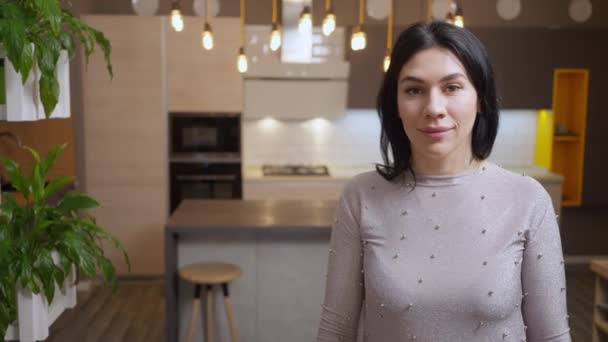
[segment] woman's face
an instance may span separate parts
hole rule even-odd
[[[434,47],[417,52],[402,68],[398,80],[398,111],[406,133],[411,143],[414,161],[422,159],[432,161],[450,160],[454,162],[467,161],[471,158],[471,135],[478,108],[477,92],[467,75],[466,70],[458,58],[449,49]]]

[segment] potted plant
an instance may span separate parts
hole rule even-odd
[[[67,176],[54,179],[47,182],[48,171],[52,168],[60,152],[65,148],[64,144],[53,148],[43,160],[34,149],[26,147],[32,154],[34,161],[30,166],[30,172],[27,176],[15,161],[8,159],[1,159],[14,187],[21,198],[17,199],[12,193],[4,193],[0,207],[0,337],[4,337],[9,325],[15,323],[22,313],[18,313],[17,300],[19,293],[23,291],[39,295],[50,306],[55,296],[73,274],[75,269],[86,277],[93,278],[101,277],[105,283],[116,287],[117,281],[114,266],[104,254],[103,243],[110,243],[123,253],[126,263],[130,266],[128,257],[121,244],[104,229],[97,224],[94,217],[87,213],[87,209],[99,207],[98,201],[81,193],[71,191],[61,195],[60,190],[73,181],[73,177]],[[50,203],[49,198],[54,195],[56,203]]]
[[[21,75],[21,80],[24,86],[28,81],[38,85],[37,90],[44,112],[46,119],[50,116],[58,102],[61,90],[57,77],[57,66],[63,51],[66,59],[72,59],[75,53],[76,41],[83,45],[87,63],[90,56],[94,51],[97,44],[103,51],[108,72],[111,78],[113,76],[110,58],[111,50],[111,44],[102,32],[96,30],[78,19],[71,11],[69,1],[51,0],[0,0],[0,39],[1,49],[12,65],[12,69]],[[32,71],[36,74],[35,78],[30,76]],[[68,93],[70,89],[63,89]],[[11,98],[5,100],[10,103]]]

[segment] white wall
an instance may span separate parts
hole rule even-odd
[[[282,121],[271,119],[243,120],[243,160],[245,165],[293,163],[305,163],[337,165],[368,165],[375,162],[381,162],[379,146],[380,123],[374,110],[349,110],[341,117],[333,120],[321,119]],[[513,166],[533,166],[536,128],[536,110],[502,110],[499,133],[490,159],[499,164]]]

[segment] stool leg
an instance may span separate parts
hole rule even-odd
[[[195,284],[195,292],[194,296],[192,309],[191,320],[188,328],[187,339],[188,342],[192,342],[193,340],[194,335],[194,331],[196,324],[197,317],[198,317],[201,304],[200,299],[200,295],[201,287],[199,284]]]
[[[213,318],[212,320],[213,312],[213,290],[211,285],[206,285],[206,292],[207,296],[206,311],[206,337],[205,342],[213,342]]]
[[[228,284],[223,282],[222,286],[224,297],[224,303],[229,324],[232,341],[233,342],[237,342],[238,338],[235,324],[233,315],[232,306],[230,298],[228,288]]]

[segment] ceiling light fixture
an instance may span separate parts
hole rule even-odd
[[[272,51],[276,51],[280,48],[281,44],[281,30],[277,20],[277,0],[272,0],[272,25],[270,37],[270,48]]]
[[[171,15],[171,24],[173,28],[176,32],[180,32],[182,31],[184,27],[184,23],[182,14],[179,5],[180,4],[176,1],[172,1],[171,8],[172,6]]]
[[[364,22],[364,18],[365,14],[364,9],[364,0],[359,0],[359,22],[357,26],[353,30],[351,37],[351,49],[354,51],[359,51],[365,49],[366,45],[366,33],[362,30],[362,26]]]
[[[333,12],[331,4],[331,0],[326,0],[326,8],[325,6],[326,15],[323,21],[322,29],[323,35],[327,36],[331,35],[334,31],[336,27],[336,18],[334,13]]]
[[[300,15],[299,20],[298,27],[298,31],[303,34],[306,34],[312,31],[312,20],[311,7],[307,5],[305,5]]]
[[[244,48],[245,40],[245,0],[240,0],[240,17],[241,21],[240,34],[240,46],[238,52],[237,64],[237,68],[240,73],[245,73],[248,69],[248,63]]]
[[[205,50],[210,50],[213,48],[214,44],[213,36],[211,26],[209,23],[209,18],[210,8],[209,1],[211,0],[205,0],[205,20],[204,29],[202,33],[202,44]]]
[[[393,0],[389,0],[389,5],[387,23],[387,30],[386,53],[383,62],[383,69],[385,73],[390,66],[392,45],[392,40],[393,18]]]

